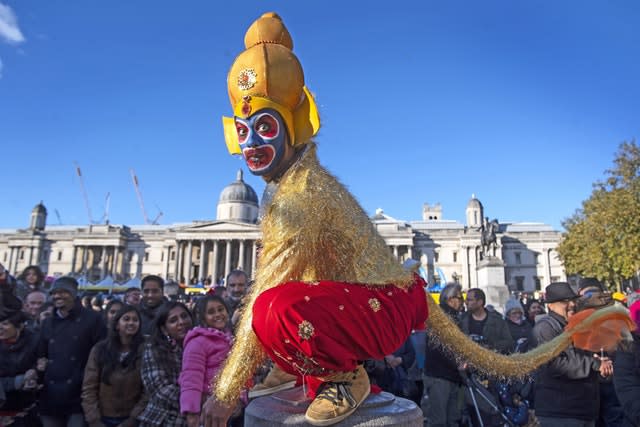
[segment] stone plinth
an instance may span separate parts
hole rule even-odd
[[[378,394],[371,394],[354,413],[340,423],[335,424],[336,427],[349,427],[353,426],[366,427],[382,426],[423,427],[423,417],[421,409],[412,401],[397,397],[389,393],[383,392]],[[278,426],[309,425],[305,420],[304,415],[310,401],[304,394],[302,387],[298,387],[293,389],[282,391],[269,396],[258,398],[252,401],[245,410],[244,426],[249,427],[265,427]]]
[[[486,295],[486,304],[494,306],[498,311],[503,312],[505,304],[509,297],[509,290],[505,282],[505,276],[504,263],[500,258],[489,256],[479,262],[477,266],[478,287],[484,291]]]

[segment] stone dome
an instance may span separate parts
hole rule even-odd
[[[467,209],[472,208],[484,209],[483,208],[483,206],[481,202],[475,197],[475,194],[472,194],[471,198],[468,203],[467,205]]]
[[[258,197],[254,189],[243,181],[243,174],[242,170],[238,170],[236,181],[232,183],[223,189],[220,195],[219,200],[220,203],[227,202],[246,202],[258,205]]]
[[[242,170],[238,170],[236,181],[224,188],[221,192],[217,206],[217,220],[224,221],[231,221],[251,223],[256,223],[258,215],[258,209],[259,202],[258,197],[254,189],[243,181],[243,175]]]

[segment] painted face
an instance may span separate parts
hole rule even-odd
[[[251,173],[268,178],[275,175],[280,171],[293,152],[292,148],[288,143],[288,137],[285,123],[280,114],[272,109],[262,109],[246,119],[235,117],[236,128],[239,142],[245,161]]]

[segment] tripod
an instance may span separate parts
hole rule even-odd
[[[502,418],[509,427],[517,427],[504,413],[493,395],[484,387],[473,373],[469,373],[464,369],[460,369],[459,373],[470,395],[473,405],[480,427],[485,427],[476,396],[478,396],[496,413]]]

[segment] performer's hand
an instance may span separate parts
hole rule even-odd
[[[201,424],[205,427],[225,427],[228,420],[233,412],[233,408],[231,408],[218,401],[214,396],[210,396],[204,404],[201,414]]]

